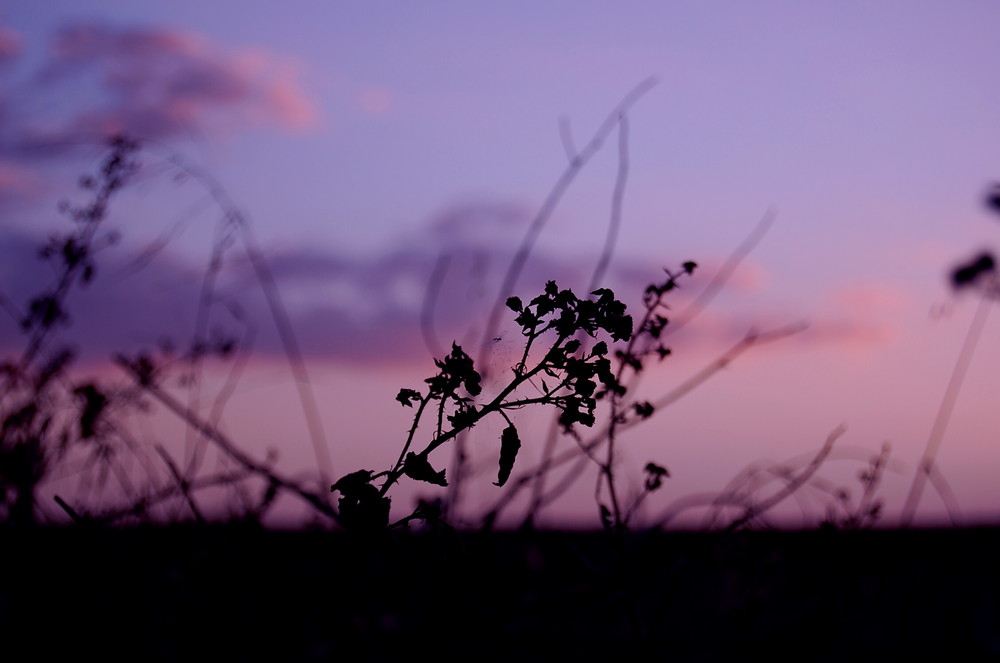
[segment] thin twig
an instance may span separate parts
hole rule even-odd
[[[204,524],[206,521],[200,509],[196,503],[190,489],[190,482],[182,476],[176,465],[165,449],[160,445],[156,445],[155,449],[167,466],[181,493],[196,519],[199,523]]]
[[[244,213],[240,211],[232,201],[223,187],[208,173],[186,162],[177,154],[169,153],[162,157],[187,175],[201,183],[216,201],[229,223],[238,229],[244,248],[259,282],[278,332],[281,343],[293,374],[317,463],[324,482],[328,481],[333,475],[332,463],[316,400],[300,346],[275,278],[260,248]]]
[[[86,520],[58,495],[54,495],[54,500],[70,517],[76,524],[81,525],[86,523]]]
[[[559,118],[559,131],[561,142],[567,157],[568,162],[571,163],[577,158],[578,153],[574,143],[570,121],[569,117],[563,116]]]
[[[628,135],[629,123],[627,114],[622,111],[618,121],[619,138],[618,145],[618,167],[615,185],[613,193],[608,227],[601,255],[592,275],[590,283],[587,289],[588,293],[600,287],[614,252],[621,224],[624,202],[624,197],[629,171],[629,150]]]
[[[209,314],[214,299],[215,285],[223,265],[223,258],[231,233],[231,223],[226,222],[216,229],[222,235],[216,239],[213,245],[209,262],[202,279],[202,285],[195,316],[195,322],[190,351],[191,352],[190,383],[188,394],[188,407],[193,410],[197,410],[200,402],[202,378],[203,357],[208,348],[208,334]],[[188,427],[185,431],[184,461],[190,472],[195,468],[196,449],[199,444],[195,429]]]
[[[588,293],[597,289],[602,282],[613,255],[621,223],[625,189],[629,173],[628,134],[628,117],[623,112],[619,119],[618,168],[612,200],[608,227],[601,255],[592,275],[590,283],[587,289]],[[548,462],[554,452],[558,433],[558,417],[553,417],[543,450],[542,463]],[[546,474],[536,479],[532,488],[532,506],[529,510],[527,519],[533,519],[532,510],[540,507],[542,497],[545,493]],[[569,152],[572,138],[568,134],[568,120],[565,126],[564,144]],[[613,480],[609,474],[608,480],[610,486]],[[611,452],[609,452],[609,470]]]
[[[651,402],[655,409],[652,416],[662,409],[667,407],[679,400],[702,384],[718,372],[726,367],[739,356],[752,347],[780,340],[805,331],[808,326],[803,322],[788,325],[766,332],[750,332],[744,338],[707,366],[693,376],[671,391]],[[630,428],[644,420],[636,419],[630,419],[621,426],[623,430]]]
[[[766,234],[772,225],[776,217],[776,212],[772,209],[768,209],[747,236],[727,258],[720,269],[713,276],[708,284],[690,305],[682,310],[671,321],[664,331],[664,335],[674,334],[689,323],[701,313],[729,280],[736,269],[756,247]]]
[[[807,327],[800,323],[761,333],[750,332],[740,341],[703,369],[655,402],[654,417],[663,408],[677,401],[698,387],[749,349],[755,346],[779,340],[803,331]],[[607,439],[608,429],[606,428],[585,443],[548,459],[523,472],[508,482],[506,491],[498,498],[487,512],[486,520],[496,519],[501,511],[509,505],[521,490],[543,475],[599,448]],[[631,419],[620,425],[625,430],[643,420]],[[558,495],[554,492],[545,498],[547,502],[555,499]]]
[[[90,519],[93,523],[104,524],[113,523],[124,517],[148,512],[151,508],[166,500],[176,498],[180,489],[174,481],[170,484],[151,493],[142,498],[132,501],[128,506],[107,511]],[[190,488],[194,491],[220,486],[228,486],[254,476],[252,472],[244,468],[236,471],[225,472],[190,480]]]
[[[992,302],[987,291],[983,294],[964,341],[947,388],[941,402],[924,452],[921,459],[902,512],[900,523],[903,528],[911,525],[926,481],[931,472],[962,385],[987,319]]]
[[[962,520],[958,501],[952,489],[937,464],[933,463],[930,468],[928,478],[932,485],[938,493],[942,500],[946,508],[947,513],[952,526],[959,526]]]
[[[252,459],[217,429],[201,419],[198,415],[154,383],[145,380],[144,376],[136,370],[128,359],[120,355],[116,359],[116,363],[123,368],[142,384],[144,391],[149,394],[183,420],[186,424],[195,428],[203,435],[217,445],[225,454],[239,465],[255,474],[262,476],[298,496],[311,505],[319,512],[337,521],[338,516],[325,499],[305,489],[297,483],[278,474],[271,468]]]
[[[541,232],[568,188],[582,169],[598,151],[608,135],[618,123],[622,115],[657,83],[656,77],[648,77],[628,93],[601,125],[587,144],[570,162],[549,193],[532,222],[507,270],[483,332],[483,344],[494,336],[505,308],[505,301],[514,290],[524,266]],[[485,356],[480,363],[485,369],[488,363]]]
[[[451,256],[447,254],[441,254],[436,262],[426,287],[420,315],[420,324],[423,340],[429,352],[435,357],[443,355],[444,351],[434,329],[434,314],[442,283],[450,265]]]
[[[839,426],[830,433],[824,444],[811,463],[798,475],[783,488],[769,498],[755,505],[748,507],[743,515],[731,522],[726,529],[731,531],[737,529],[759,515],[769,510],[796,491],[817,472],[830,452],[836,440],[846,432],[845,426]]]
[[[600,149],[604,141],[628,110],[657,83],[657,78],[652,76],[643,80],[625,96],[607,117],[581,151],[577,152],[567,143],[568,129],[561,128],[564,145],[568,156],[572,155],[568,164],[550,191],[532,221],[508,267],[485,325],[480,346],[483,350],[477,360],[483,380],[487,379],[490,369],[490,357],[493,346],[487,342],[495,336],[504,312],[506,299],[514,292],[519,278],[539,236],[567,190],[582,169]],[[465,472],[465,440],[462,436],[456,441],[454,455],[454,474],[450,485],[448,503],[455,504],[459,501]]]

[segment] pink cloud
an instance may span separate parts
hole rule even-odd
[[[303,130],[315,127],[318,121],[318,114],[316,108],[301,91],[297,82],[300,73],[297,68],[287,65],[280,69],[281,75],[272,80],[265,97],[267,107],[271,109],[274,114],[281,117],[286,127],[293,129]]]
[[[505,202],[483,201],[445,209],[416,235],[400,237],[397,244],[374,256],[359,257],[318,246],[297,247],[267,256],[272,272],[283,294],[302,349],[308,358],[363,365],[381,365],[428,361],[429,354],[443,352],[453,340],[473,350],[482,340],[482,326],[496,300],[497,291],[529,219],[528,211]],[[696,274],[669,298],[667,343],[679,352],[728,348],[751,330],[767,332],[805,320],[809,330],[780,345],[785,351],[801,352],[803,348],[826,347],[867,350],[886,344],[896,336],[899,314],[907,308],[907,297],[890,287],[875,283],[856,284],[836,290],[822,300],[818,314],[810,318],[806,310],[761,307],[740,297],[737,305],[711,302],[689,325],[682,324],[699,291],[711,278],[711,269]],[[148,347],[164,333],[182,341],[191,330],[200,282],[194,269],[166,253],[127,279],[104,283],[104,275],[122,271],[138,257],[110,251],[103,257],[97,280],[79,298],[69,336],[79,342],[84,355],[97,358],[118,350]],[[252,270],[234,254],[227,275],[219,281],[218,301],[236,301],[257,330],[254,352],[260,359],[280,354],[281,347],[270,320],[267,304],[253,284]],[[551,279],[580,293],[589,284],[597,256],[558,256],[539,247],[526,264],[514,295],[531,298]],[[11,301],[22,305],[39,283],[45,283],[47,266],[35,259],[31,239],[10,231],[0,233],[1,280]],[[638,316],[643,292],[650,282],[663,278],[663,264],[618,257],[603,280]],[[763,281],[762,270],[751,267],[738,271],[727,285],[742,294]],[[223,329],[238,335],[242,327],[221,306],[214,313]],[[497,332],[508,344],[518,340],[516,331],[508,318]],[[16,346],[17,332],[0,330],[0,348]],[[430,308],[424,308],[428,285],[434,273],[440,277]],[[129,321],[108,329],[108,319]]]
[[[197,35],[177,30],[120,28],[97,24],[75,24],[62,29],[53,40],[48,58],[34,77],[35,93],[58,99],[72,98],[73,104],[52,104],[47,117],[21,116],[17,126],[9,126],[9,140],[29,149],[32,144],[101,139],[110,134],[123,132],[144,140],[227,132],[263,125],[299,131],[316,125],[317,111],[299,85],[300,72],[294,65],[256,49],[229,53]]]
[[[302,349],[308,358],[367,365],[427,362],[431,353],[448,348],[453,340],[474,349],[481,341],[483,323],[497,299],[497,290],[528,220],[514,205],[487,202],[460,206],[445,212],[418,235],[401,237],[399,243],[376,256],[359,257],[314,246],[304,246],[267,256],[272,272],[285,300]],[[140,263],[139,256],[117,249],[103,253],[94,282],[73,296],[72,325],[64,334],[79,346],[82,358],[99,359],[119,350],[130,351],[152,346],[165,334],[182,344],[191,331],[199,298],[200,274],[183,260],[164,251],[137,272],[127,266]],[[259,288],[254,288],[254,274],[235,248],[216,297],[221,304],[210,313],[224,331],[239,335],[243,328],[222,303],[236,302],[256,330],[254,351],[261,359],[280,354],[281,346]],[[44,241],[13,229],[0,229],[0,280],[7,298],[21,309],[51,278],[50,266],[36,259],[37,247]],[[589,284],[596,256],[561,257],[538,249],[525,266],[516,294],[528,299],[538,294],[549,279],[580,293]],[[638,307],[645,285],[664,276],[660,265],[623,260],[611,267],[603,282],[632,307]],[[18,347],[20,336],[14,320],[0,321],[0,353]],[[423,316],[429,278],[447,261],[429,317]],[[516,343],[519,336],[508,315],[499,334]],[[110,319],[124,321],[109,327]]]
[[[768,306],[755,308],[752,301],[742,300],[740,305],[711,304],[689,325],[681,329],[671,341],[681,343],[687,350],[726,347],[752,331],[766,332],[801,323],[806,329],[774,347],[795,352],[815,348],[838,348],[853,352],[865,352],[891,344],[900,337],[901,319],[910,307],[910,299],[900,290],[887,284],[875,283],[860,283],[837,288],[822,298],[817,312],[813,310]],[[683,302],[675,308],[684,318]]]
[[[841,286],[834,291],[830,297],[833,309],[854,315],[867,317],[872,316],[882,317],[891,316],[895,317],[909,307],[910,298],[906,293],[897,288],[882,283],[863,283]]]
[[[850,284],[837,288],[825,298],[824,313],[811,323],[809,332],[803,335],[802,341],[822,345],[836,344],[852,350],[863,351],[887,345],[898,339],[902,317],[910,307],[911,299],[904,291],[887,284],[873,282]]]
[[[842,319],[840,320],[820,320],[810,323],[808,330],[799,336],[798,341],[810,345],[836,345],[852,351],[865,351],[890,344],[898,338],[897,327],[890,324],[852,319]]]
[[[743,260],[728,277],[722,287],[720,292],[734,293],[738,295],[746,295],[761,291],[770,281],[770,275],[764,266],[749,260]],[[726,261],[727,257],[706,257],[698,260],[697,280],[705,285],[721,271]]]

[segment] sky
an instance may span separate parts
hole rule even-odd
[[[240,242],[250,237],[268,263],[304,355],[327,440],[331,476],[395,461],[412,414],[393,400],[400,386],[419,387],[451,340],[479,353],[483,323],[519,242],[569,161],[627,94],[652,76],[656,82],[627,111],[627,175],[620,231],[604,282],[635,308],[645,285],[690,259],[701,267],[670,303],[679,314],[700,294],[762,218],[774,218],[765,235],[697,318],[671,338],[673,356],[645,373],[635,395],[652,400],[677,387],[751,332],[803,323],[806,331],[748,351],[697,389],[625,435],[620,468],[625,486],[639,487],[647,460],[669,467],[671,479],[643,505],[652,522],[690,495],[718,492],[751,463],[809,457],[841,423],[847,428],[820,476],[859,495],[858,473],[887,441],[892,458],[881,487],[884,524],[896,523],[979,299],[974,293],[953,293],[947,276],[954,265],[997,244],[999,219],[982,202],[1000,172],[998,5],[991,2],[760,2],[330,3],[60,2],[11,1],[0,8],[0,293],[23,306],[52,270],[36,258],[38,243],[71,225],[56,203],[84,199],[75,181],[98,164],[106,136],[123,131],[142,142],[142,171],[114,202],[107,226],[121,233],[121,242],[100,252],[96,283],[73,297],[73,320],[63,337],[77,346],[81,370],[106,371],[110,355],[188,342],[198,325],[198,301],[213,248],[227,246],[207,326],[251,342],[219,426],[260,458],[273,449],[284,472],[314,476],[318,461],[260,283]],[[936,460],[967,524],[1000,519],[997,322],[988,320]],[[615,129],[569,187],[539,238],[515,293],[531,298],[548,279],[582,292],[604,247],[620,160]],[[592,466],[546,515],[553,522],[597,523]],[[146,441],[162,441],[183,457],[170,416],[154,413],[138,424]],[[531,431],[517,462],[537,460],[548,418],[522,411],[518,424]],[[806,492],[783,516],[792,524],[822,519],[826,503]],[[477,426],[475,445],[485,468],[495,461],[501,422]],[[208,411],[231,366],[209,365],[196,406]],[[500,495],[483,476],[469,483],[468,517]],[[25,342],[11,316],[0,322],[0,351],[13,355]],[[917,513],[924,522],[941,522],[947,513],[940,496],[928,489]],[[517,353],[517,330],[506,320],[492,352],[500,361]],[[420,317],[433,273],[444,268],[432,315]],[[394,504],[402,512],[415,495],[435,492],[423,486],[402,491]],[[676,520],[697,527],[706,513],[696,508]],[[223,221],[236,211],[249,236]]]

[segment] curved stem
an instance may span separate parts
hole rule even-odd
[[[414,414],[413,422],[399,457],[392,469],[387,473],[388,477],[379,492],[383,497],[391,485],[397,481],[402,472],[402,468],[406,455],[410,448],[421,418],[424,411],[431,399],[429,394],[421,400],[416,412]]]
[[[933,471],[934,461],[941,444],[963,382],[989,313],[991,302],[988,289],[983,294],[957,359],[947,388],[940,404],[926,447],[919,464],[901,515],[901,526],[908,527],[912,522],[926,481]]]

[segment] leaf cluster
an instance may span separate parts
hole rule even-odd
[[[511,367],[509,382],[490,398],[483,397],[482,377],[470,356],[455,342],[448,356],[434,361],[437,372],[425,380],[426,389],[401,388],[396,397],[401,406],[415,408],[413,422],[398,461],[392,468],[379,474],[365,469],[348,475],[333,485],[332,490],[341,494],[340,507],[351,514],[342,519],[346,527],[365,531],[385,526],[383,515],[389,507],[388,489],[403,477],[439,486],[448,486],[445,470],[435,469],[428,456],[435,450],[470,429],[487,416],[499,416],[507,423],[501,434],[496,486],[503,486],[511,476],[522,441],[509,413],[530,405],[547,405],[559,410],[558,421],[565,432],[572,433],[575,425],[594,426],[597,402],[610,394],[620,395],[625,392],[612,367],[608,342],[629,342],[633,333],[633,319],[609,288],[592,291],[590,298],[579,298],[571,289],[560,289],[554,281],[547,282],[542,293],[525,303],[518,297],[507,298],[505,306],[513,312],[525,344],[519,361]],[[423,417],[432,411],[436,414],[431,438],[420,451],[412,451]],[[538,395],[524,396],[520,388],[532,384]],[[588,336],[597,341],[587,350],[580,338]],[[541,342],[548,344],[544,352],[531,352]],[[415,512],[400,523],[421,516]],[[381,478],[381,487],[374,485]]]

